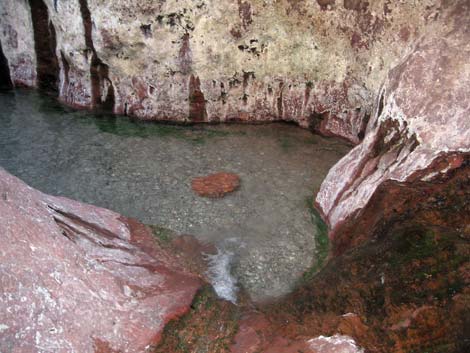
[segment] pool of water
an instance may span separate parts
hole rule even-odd
[[[256,302],[278,297],[289,292],[301,276],[315,261],[315,237],[318,231],[312,219],[309,203],[331,166],[349,151],[350,147],[339,140],[323,138],[291,125],[281,124],[259,125],[222,125],[174,126],[151,123],[133,122],[126,118],[73,110],[63,106],[51,98],[32,91],[0,92],[0,165],[32,186],[49,194],[64,196],[114,210],[124,215],[136,218],[147,224],[154,224],[169,228],[179,233],[192,234],[202,241],[214,242],[220,252],[219,256],[211,259],[215,269],[222,268],[216,275],[221,291],[234,298],[237,285],[242,285]],[[233,172],[241,177],[241,188],[234,193],[217,200],[201,198],[191,191],[191,179],[219,171]]]

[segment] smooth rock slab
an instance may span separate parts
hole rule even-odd
[[[199,177],[192,180],[192,190],[198,194],[199,196],[213,198],[219,198],[238,189],[240,182],[240,178],[235,174],[231,173],[219,172],[221,173],[212,174],[208,176],[204,177]]]
[[[199,278],[183,269],[172,257],[156,245],[148,228],[134,220],[125,218],[111,211],[63,198],[49,196],[31,188],[15,177],[0,169],[0,301],[0,352],[95,352],[99,351],[144,352],[159,341],[165,324],[186,312],[200,284]]]

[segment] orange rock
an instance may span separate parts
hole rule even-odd
[[[192,188],[199,196],[213,198],[219,198],[224,196],[228,193],[235,191],[239,187],[240,183],[240,178],[236,174],[221,172],[220,173],[212,174],[208,176],[195,178],[192,181]]]

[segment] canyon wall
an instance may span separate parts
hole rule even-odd
[[[292,121],[325,134],[341,136],[356,144],[363,138],[365,127],[373,108],[374,99],[389,70],[411,49],[416,39],[439,28],[441,1],[408,2],[348,0],[295,1],[287,0],[216,1],[214,0],[122,1],[80,0],[3,0],[1,6],[0,21],[1,25],[0,38],[10,66],[14,83],[27,86],[42,85],[40,52],[48,49],[46,42],[40,47],[34,38],[50,38],[55,60],[60,68],[56,84],[61,100],[76,107],[96,107],[147,120],[167,120],[185,122],[251,121]],[[47,7],[47,20],[36,15],[41,7]]]

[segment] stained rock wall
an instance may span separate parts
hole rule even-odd
[[[366,228],[354,226],[356,222],[364,218],[380,220],[386,208],[390,209],[395,203],[397,210],[402,195],[399,191],[400,185],[412,185],[424,182],[430,185],[443,183],[448,174],[468,163],[470,148],[470,106],[469,102],[470,74],[470,4],[467,0],[449,4],[443,17],[447,25],[440,30],[428,33],[417,43],[416,47],[401,63],[391,70],[386,81],[377,98],[376,109],[368,125],[364,140],[331,169],[315,201],[332,229],[331,236],[337,248],[344,250],[357,241],[359,233],[370,233],[376,224],[370,221]],[[369,202],[380,187],[382,194],[388,194],[379,202]],[[372,207],[374,208],[367,217],[360,217]],[[428,188],[429,197],[432,193],[432,188]],[[377,217],[371,214],[382,215]]]
[[[372,111],[374,99],[389,70],[412,48],[414,41],[426,32],[435,30],[443,25],[440,21],[441,1],[436,0],[395,2],[388,0],[369,1],[357,0],[299,1],[285,0],[197,0],[139,1],[67,0],[3,0],[1,6],[0,19],[1,25],[0,38],[10,65],[15,84],[40,85],[36,80],[36,57],[30,7],[39,2],[47,5],[51,28],[56,34],[55,52],[60,68],[59,95],[64,102],[79,107],[100,107],[142,119],[182,121],[265,121],[278,120],[293,121],[326,134],[339,135],[355,143],[362,139],[367,121]]]
[[[0,40],[2,44],[2,48],[9,65],[11,78],[15,86],[25,86],[30,87],[36,85],[36,55],[34,49],[34,36],[31,13],[29,5],[26,1],[2,1],[0,5]]]
[[[157,246],[148,229],[137,221],[125,218],[111,211],[63,198],[49,196],[29,187],[15,177],[0,168],[0,286],[0,352],[142,352],[151,350],[153,345],[159,342],[165,323],[183,314],[188,310],[194,296],[201,283],[198,277],[188,272],[169,254]]]
[[[216,1],[208,0],[129,1],[79,0],[3,0],[0,9],[0,38],[14,85],[41,86],[40,63],[35,31],[34,6],[45,5],[48,10],[50,37],[56,38],[52,45],[60,69],[57,85],[61,101],[74,106],[105,109],[146,120],[167,120],[183,122],[253,121],[292,121],[327,135],[341,136],[359,145],[331,171],[317,198],[317,205],[330,225],[333,239],[343,226],[359,218],[377,189],[388,181],[409,182],[416,180],[432,181],[437,174],[460,165],[469,149],[468,96],[469,78],[468,57],[470,10],[467,0],[388,1],[338,0],[297,1],[287,0]]]

